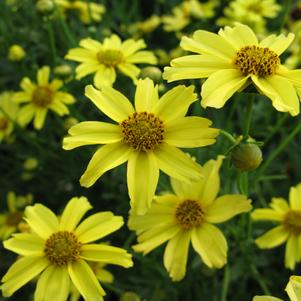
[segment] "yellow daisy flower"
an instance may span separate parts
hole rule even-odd
[[[14,96],[14,100],[19,103],[26,103],[20,110],[18,114],[18,120],[21,125],[28,125],[33,118],[34,129],[40,129],[43,127],[48,110],[52,110],[60,116],[68,114],[70,113],[66,105],[71,104],[75,102],[74,98],[71,94],[64,92],[58,90],[63,86],[63,82],[61,80],[55,79],[49,82],[49,77],[50,69],[47,65],[37,71],[37,83],[32,82],[28,77],[23,78],[20,85],[23,91],[21,92],[16,92]]]
[[[183,147],[188,148],[206,146],[214,143],[219,131],[210,127],[211,121],[205,118],[197,117],[185,117],[190,104],[196,100],[196,95],[193,91],[194,87],[178,86],[167,92],[159,100],[158,91],[158,86],[154,86],[153,80],[147,79],[138,81],[135,97],[135,110],[131,103],[123,94],[108,86],[99,91],[90,85],[86,87],[86,95],[100,110],[118,124],[114,124],[96,121],[90,121],[82,122],[72,127],[69,131],[70,136],[63,139],[63,148],[69,150],[84,145],[107,144],[97,150],[80,180],[82,186],[89,187],[93,185],[99,177],[109,170],[128,161],[127,180],[131,206],[137,214],[144,214],[149,208],[157,186],[159,175],[159,169],[169,175],[184,181],[197,180],[202,176],[201,168],[180,150],[176,147]]]
[[[179,281],[185,276],[186,270],[186,265],[190,242],[205,264],[211,268],[222,268],[227,261],[227,243],[225,238],[221,231],[212,224],[221,223],[240,213],[250,211],[252,207],[249,200],[244,195],[226,195],[217,197],[220,186],[219,169],[222,163],[223,156],[219,156],[217,160],[211,160],[206,163],[203,168],[205,177],[199,181],[188,184],[171,178],[171,184],[175,194],[169,193],[156,197],[149,211],[143,216],[138,216],[131,212],[128,224],[130,229],[136,231],[138,235],[138,244],[132,247],[134,250],[146,254],[165,242],[168,241],[164,254],[164,265],[173,281]]]
[[[96,213],[79,223],[86,212],[92,208],[86,197],[75,198],[70,200],[62,214],[61,219],[57,218],[51,210],[41,204],[26,207],[25,218],[33,233],[14,234],[12,238],[4,242],[4,247],[22,256],[10,268],[3,278],[1,288],[4,297],[8,297],[36,276],[40,275],[37,284],[34,297],[35,301],[51,300],[66,301],[69,294],[71,281],[86,301],[102,301],[105,294],[90,266],[86,261],[92,261],[115,264],[128,268],[132,266],[131,255],[123,249],[103,244],[90,243],[100,239],[118,229],[123,225],[123,217],[115,216],[110,212],[104,212]]]
[[[221,108],[232,95],[237,91],[241,91],[251,84],[254,84],[258,91],[270,98],[275,109],[282,112],[288,112],[294,116],[299,114],[299,101],[298,96],[301,97],[301,69],[295,70],[289,70],[281,64],[279,56],[286,50],[293,40],[294,36],[291,32],[286,37],[283,35],[271,35],[259,42],[256,36],[248,26],[239,24],[233,27],[226,27],[222,29],[216,34],[203,30],[199,30],[194,33],[193,38],[183,37],[181,41],[181,46],[184,50],[188,50],[199,54],[181,57],[171,61],[171,67],[166,67],[162,76],[170,82],[182,79],[208,78],[202,86],[202,90],[201,94],[202,98],[201,104],[204,108],[209,107]]]
[[[301,261],[301,183],[294,187],[291,187],[289,195],[289,204],[284,198],[273,198],[270,204],[271,208],[257,209],[252,213],[252,220],[270,220],[279,223],[279,225],[258,238],[255,241],[259,248],[266,249],[273,248],[282,244],[287,241],[285,252],[285,268],[294,269],[297,262]]]
[[[11,134],[14,128],[14,123],[16,122],[18,114],[19,109],[19,105],[13,100],[13,93],[11,92],[4,92],[0,94],[0,142],[5,138],[9,137]]]
[[[76,48],[70,49],[66,56],[66,59],[73,60],[81,63],[76,69],[76,79],[80,79],[89,74],[95,73],[94,78],[94,84],[99,88],[105,85],[113,85],[116,79],[116,72],[117,70],[129,77],[130,77],[135,83],[140,72],[140,69],[134,65],[139,63],[156,64],[156,58],[152,52],[148,51],[139,51],[147,46],[142,39],[136,41],[132,39],[128,39],[123,42],[121,40],[117,35],[114,34],[110,37],[104,39],[103,44],[90,38],[81,40],[79,44],[82,48]]]

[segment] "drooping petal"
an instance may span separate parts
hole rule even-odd
[[[158,147],[154,151],[158,164],[159,168],[165,173],[171,177],[187,182],[199,180],[202,176],[202,171],[201,166],[196,163],[191,159],[183,152],[175,147],[172,146],[165,143],[163,143]]]
[[[99,66],[98,71],[95,73],[94,78],[94,83],[96,87],[100,89],[105,86],[112,86],[116,79],[116,72],[114,68],[112,67]]]
[[[106,172],[111,169],[120,165],[127,161],[130,155],[131,150],[128,146],[120,142],[109,144],[103,146],[96,151],[89,163],[86,170],[80,179],[81,185],[85,187],[89,187],[93,185],[97,180],[99,178]]]
[[[159,177],[159,169],[156,158],[152,152],[132,152],[128,160],[127,175],[128,190],[129,192],[131,207],[136,214],[143,215],[148,209],[151,205],[156,189]]]
[[[4,297],[10,297],[13,293],[24,285],[31,280],[45,269],[49,265],[48,261],[45,257],[29,256],[25,256],[14,263],[9,269],[7,273],[3,276],[2,280],[3,284],[1,286],[2,293]]]
[[[44,125],[47,113],[47,109],[45,108],[41,109],[36,109],[36,110],[34,118],[34,128],[37,129],[41,129],[43,126]]]
[[[301,183],[294,187],[291,187],[289,195],[289,200],[291,208],[291,209],[296,210],[301,210]]]
[[[47,268],[42,274],[39,278],[36,288],[34,296],[34,301],[54,301],[52,300],[61,301],[66,301],[70,291],[70,280],[67,268],[63,267],[57,267],[52,265]]]
[[[50,70],[49,66],[43,66],[42,68],[38,70],[37,75],[37,82],[39,86],[46,86],[48,84],[49,78]]]
[[[191,237],[192,245],[195,251],[199,254],[203,261],[208,267],[213,268],[220,268],[224,266],[227,261],[227,243],[225,238],[221,231],[216,227],[212,225],[207,223],[203,223],[200,227],[193,229]]]
[[[94,261],[103,263],[108,264],[120,265],[126,268],[133,266],[132,258],[131,254],[127,253],[128,252],[124,249],[112,246],[100,244],[90,244],[82,246],[81,251],[80,257],[85,260],[90,261]]]
[[[295,89],[292,83],[287,79],[281,76],[277,75],[273,75],[265,78],[259,78],[255,76],[252,76],[252,80],[261,93],[265,95],[270,98],[275,109],[281,112],[289,112],[293,116],[298,115],[300,110],[299,107],[299,100]]]
[[[86,121],[77,124],[70,128],[68,132],[71,136],[65,137],[63,141],[63,149],[69,150],[81,146],[85,145],[102,144],[109,144],[118,142],[122,140],[122,134],[120,126],[113,124],[104,122],[92,121]]]
[[[21,126],[25,126],[33,119],[35,111],[35,109],[32,104],[28,104],[24,106],[19,110],[18,117],[18,122]]]
[[[92,215],[81,222],[74,232],[78,237],[79,241],[84,244],[90,242],[95,241],[115,231],[121,227],[124,223],[123,218],[119,216],[115,216],[110,212],[101,212]]]
[[[284,243],[288,238],[289,233],[288,232],[282,225],[280,225],[267,232],[263,235],[256,239],[255,241],[259,248],[265,249],[269,248],[273,248],[280,245]]]
[[[159,101],[158,90],[158,85],[154,86],[154,85],[153,81],[148,78],[147,78],[143,80],[139,80],[137,84],[135,96],[135,107],[137,112],[152,112],[153,109],[158,102]]]
[[[189,249],[190,240],[191,236],[191,231],[181,231],[169,241],[166,247],[164,254],[164,265],[173,281],[179,281],[183,279],[186,273],[186,267]]]
[[[49,109],[53,111],[60,116],[61,116],[65,115],[69,113],[69,110],[67,106],[61,101],[56,97],[55,98],[53,102],[49,107]]]
[[[116,90],[112,88],[108,87],[103,88],[102,91],[96,90],[92,85],[86,86],[85,94],[98,108],[113,120],[117,122],[121,122],[126,119],[130,116],[135,112],[133,107],[129,100],[122,94]]]
[[[91,209],[92,207],[87,198],[85,197],[73,197],[68,203],[65,208],[61,216],[60,220],[60,224],[59,226],[60,230],[71,231],[73,231],[87,211]]]
[[[219,129],[209,128],[212,122],[206,118],[198,117],[181,117],[166,123],[166,131],[164,134],[164,141],[167,143],[177,147],[189,148],[190,147],[200,147],[209,145],[215,143],[215,138],[219,133]]]
[[[140,69],[133,64],[131,63],[122,63],[117,66],[117,67],[119,70],[121,72],[132,79],[135,84],[136,84],[138,75],[139,75],[140,71]]]
[[[290,269],[293,270],[294,270],[296,264],[300,259],[300,247],[298,237],[295,235],[290,235],[287,239],[286,247],[285,252],[285,267]]]
[[[162,121],[167,122],[174,120],[180,117],[184,117],[186,114],[190,105],[196,100],[196,95],[193,91],[195,90],[193,86],[186,87],[181,85],[172,89],[167,92],[162,96],[157,104],[154,108],[155,115],[159,117]]]
[[[294,39],[295,35],[293,33],[289,33],[286,37],[282,34],[277,36],[275,35],[271,35],[264,39],[259,43],[259,46],[264,47],[266,47],[273,51],[278,55],[280,55],[287,49]]]
[[[44,245],[44,240],[40,238],[40,237],[33,233],[16,233],[18,234],[13,234],[13,237],[3,242],[3,244],[5,248],[14,252],[20,255],[26,256],[30,256],[32,255],[37,256],[41,256],[43,255]]]
[[[41,204],[36,204],[33,206],[27,206],[25,210],[25,219],[26,221],[29,225],[32,231],[34,232],[41,237],[41,238],[46,239],[53,233],[59,230],[59,223],[57,218],[55,214],[49,209],[43,205]]]
[[[226,221],[230,219],[236,215],[241,213],[250,211],[252,208],[251,201],[247,199],[247,197],[243,195],[225,195],[216,199],[206,210],[206,214],[205,219],[210,223],[220,223]]]
[[[82,78],[92,73],[94,73],[98,71],[98,70],[103,68],[101,66],[98,62],[92,61],[94,62],[87,62],[83,63],[76,67],[75,72],[76,70],[76,79],[80,80]]]
[[[202,97],[201,104],[204,108],[209,107],[219,108],[223,107],[227,100],[236,92],[245,85],[249,77],[242,75],[240,71],[236,69],[225,69],[216,72],[209,76],[209,77],[202,86],[202,90],[201,95]]]
[[[68,265],[68,269],[70,277],[73,283],[77,289],[86,301],[103,301],[103,297],[105,294],[105,292],[100,285],[97,279],[90,266],[83,260],[78,260]]]

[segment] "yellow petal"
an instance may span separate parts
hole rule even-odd
[[[216,140],[214,139],[219,133],[219,129],[209,128],[211,121],[205,118],[199,117],[181,117],[166,123],[166,131],[164,134],[164,141],[167,143],[177,147],[189,148],[192,147],[200,147],[209,145],[215,143]]]
[[[16,291],[39,274],[49,265],[48,260],[44,257],[30,256],[26,256],[16,261],[9,269],[7,273],[3,276],[2,280],[3,284],[1,286],[2,293],[4,297],[8,297],[12,295]]]
[[[132,152],[130,156],[128,161],[127,172],[127,181],[131,207],[136,214],[143,215],[149,208],[153,199],[156,190],[159,177],[159,169],[156,158],[152,152]]]
[[[37,75],[37,82],[39,86],[46,86],[48,84],[49,78],[50,70],[49,66],[43,66],[42,68],[38,70]]]
[[[140,39],[136,41],[133,39],[128,39],[124,43],[123,42],[121,48],[123,54],[127,57],[133,54],[137,51],[146,47],[146,45],[143,39]]]
[[[90,50],[97,52],[101,50],[102,50],[102,44],[99,42],[90,38],[86,38],[81,40],[80,39],[79,45],[84,48]]]
[[[93,121],[82,122],[77,124],[71,128],[70,128],[68,132],[71,136],[65,137],[63,141],[63,149],[69,150],[81,146],[85,145],[102,144],[109,144],[118,142],[122,140],[122,134],[120,126],[113,124],[103,122]]]
[[[185,182],[196,181],[202,178],[202,171],[201,167],[180,150],[170,145],[164,143],[157,147],[154,152],[160,169],[169,176]]]
[[[105,145],[98,149],[94,154],[88,165],[86,170],[80,179],[80,184],[85,187],[89,187],[93,185],[103,174],[109,170],[122,164],[128,160],[131,151],[129,147],[123,143],[119,142],[111,144]]]
[[[108,87],[103,88],[102,91],[95,89],[92,85],[86,86],[85,94],[101,111],[113,120],[117,122],[121,122],[126,119],[130,116],[135,112],[133,107],[129,100],[122,94],[116,90],[112,88]]]
[[[119,216],[115,216],[110,212],[101,212],[92,215],[80,223],[78,227],[74,231],[81,243],[88,243],[92,241],[95,241],[115,231],[121,227],[124,223],[123,218]]]
[[[14,252],[20,255],[27,256],[35,255],[36,256],[43,255],[44,245],[45,241],[38,236],[33,233],[19,233],[17,234],[13,234],[13,237],[3,242],[3,244],[5,248]]]
[[[65,104],[55,97],[54,101],[53,102],[49,107],[49,109],[50,109],[60,116],[62,116],[68,114],[69,114],[69,110],[67,106]]]
[[[91,209],[92,207],[87,198],[85,197],[73,197],[68,203],[65,208],[61,216],[60,220],[60,224],[59,226],[60,230],[73,231],[87,211]]]
[[[289,200],[291,208],[292,209],[297,210],[301,210],[301,183],[296,186],[291,188],[290,191],[289,196]]]
[[[14,101],[18,103],[23,103],[31,101],[31,94],[30,94],[27,92],[17,92],[15,93],[14,94],[12,98],[13,100]]]
[[[80,257],[88,261],[94,261],[103,263],[108,264],[120,265],[126,268],[133,266],[133,263],[131,258],[132,256],[124,249],[107,245],[97,244],[90,244],[82,246],[81,251]]]
[[[80,80],[82,78],[89,74],[97,72],[100,68],[101,70],[101,66],[99,63],[92,61],[94,62],[86,62],[81,64],[75,69],[76,73],[76,79]]]
[[[72,48],[74,49],[70,49],[65,57],[66,59],[81,62],[93,62],[98,63],[97,55],[95,54],[98,54],[94,51],[89,50],[80,48]]]
[[[219,108],[223,107],[227,100],[236,92],[245,85],[249,77],[242,75],[240,71],[236,69],[225,69],[216,72],[211,75],[205,82],[202,87],[201,97],[202,96],[201,104],[205,109],[208,105],[210,107]]]
[[[119,71],[132,79],[134,83],[136,83],[138,75],[140,74],[140,69],[133,64],[125,62],[120,64],[116,67],[120,70]]]
[[[51,89],[51,90],[55,91],[61,89],[59,88],[63,87],[64,83],[62,80],[57,79],[53,79],[49,85]]]
[[[26,92],[31,95],[32,93],[36,88],[37,87],[36,84],[32,83],[30,79],[26,77],[24,78],[23,78],[20,84],[20,87]]]
[[[294,276],[290,276],[289,281],[285,289],[290,298],[291,301],[300,301],[301,299],[301,278],[300,276],[296,276],[292,275]]]
[[[273,248],[282,244],[287,240],[289,234],[282,225],[276,227],[271,230],[270,230],[263,235],[256,239],[256,241],[255,241],[259,248],[266,249]]]
[[[39,130],[40,129],[42,128],[45,122],[46,115],[47,113],[47,109],[43,108],[44,109],[37,109],[35,113],[34,122],[34,128]]]
[[[100,66],[97,72],[95,73],[94,78],[94,85],[98,88],[100,89],[105,86],[112,86],[116,79],[116,73],[114,68],[112,67]]]
[[[55,232],[58,231],[59,227],[59,223],[57,218],[55,214],[49,209],[43,205],[41,204],[36,204],[33,206],[27,206],[25,210],[25,217],[26,221],[29,225],[32,231],[39,235],[41,238],[45,239],[49,238],[50,235]]]
[[[67,268],[63,267],[49,266],[42,274],[39,278],[35,292],[34,296],[35,300],[52,301],[54,300],[59,301],[66,301],[70,291],[70,280]]]
[[[294,39],[295,35],[293,33],[289,33],[286,37],[282,34],[278,36],[272,35],[269,36],[263,40],[259,43],[259,46],[264,47],[266,47],[273,51],[277,54],[280,55],[287,49]]]
[[[133,64],[147,63],[148,64],[156,64],[157,62],[157,60],[154,54],[150,51],[140,51],[131,55],[126,58],[126,61]]]
[[[300,255],[301,257],[300,248],[300,244],[297,236],[293,235],[290,235],[287,240],[285,252],[285,267],[290,269],[293,270],[295,269],[295,266],[298,261],[300,261]]]
[[[253,220],[264,220],[279,221],[283,221],[284,217],[284,213],[280,212],[278,212],[272,209],[265,208],[263,209],[257,209],[252,212],[251,216]]]
[[[18,116],[18,122],[21,126],[25,126],[32,120],[34,116],[35,110],[32,104],[30,104],[23,106],[20,110]]]
[[[137,112],[152,112],[153,108],[157,104],[159,100],[158,91],[158,85],[154,86],[154,84],[152,80],[148,78],[147,78],[143,80],[139,80],[137,84],[135,96],[135,107]]]
[[[73,104],[75,101],[74,97],[71,94],[59,91],[55,93],[55,99],[65,104]]]
[[[198,199],[199,195],[200,181],[202,181],[203,180],[188,183],[178,180],[172,177],[170,179],[171,186],[176,195],[180,198],[185,199],[191,199],[195,200]]]
[[[284,301],[281,299],[269,296],[255,296],[253,299],[253,301]]]
[[[186,273],[186,267],[188,256],[190,241],[191,235],[191,231],[181,231],[169,241],[166,247],[164,254],[164,265],[173,281],[179,281],[183,279]]]
[[[218,198],[210,205],[208,209],[206,209],[206,213],[205,217],[207,222],[214,223],[220,223],[226,221],[230,219],[236,215],[241,213],[250,211],[252,208],[251,201],[247,199],[247,197],[243,195],[225,195]]]
[[[277,75],[273,75],[265,78],[257,78],[256,76],[252,76],[252,80],[261,93],[265,95],[270,98],[275,109],[281,112],[289,112],[293,116],[298,115],[300,110],[299,107],[299,100],[295,89],[292,83],[287,79],[281,76]]]
[[[162,121],[166,122],[185,116],[187,112],[189,107],[196,99],[196,94],[192,92],[195,90],[193,86],[186,87],[181,85],[172,89],[167,92],[162,96],[157,104],[154,108],[154,112]]]
[[[227,243],[225,237],[219,229],[212,225],[207,223],[203,223],[200,227],[193,229],[191,237],[192,245],[195,251],[199,254],[203,261],[208,267],[213,268],[220,268],[224,266],[227,261]]]
[[[86,301],[103,301],[103,297],[105,293],[98,281],[94,273],[90,267],[84,260],[78,260],[68,265],[68,269],[70,277],[73,283],[77,289]]]
[[[271,208],[280,213],[285,214],[290,210],[290,209],[289,205],[285,199],[281,198],[272,198],[272,202],[269,205]]]

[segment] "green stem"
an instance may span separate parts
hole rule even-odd
[[[299,123],[291,133],[279,144],[277,148],[275,148],[268,158],[261,166],[258,171],[257,178],[258,179],[260,179],[269,166],[273,161],[288,145],[291,141],[301,130],[301,122],[299,122]]]
[[[276,124],[273,128],[272,130],[266,138],[264,142],[264,144],[265,144],[270,141],[273,136],[275,135],[282,126],[285,121],[286,121],[289,116],[289,114],[283,114],[279,120],[278,120]]]
[[[56,49],[54,33],[52,23],[50,19],[48,19],[47,18],[46,23],[48,34],[50,46],[52,59],[53,65],[54,67],[56,64]]]
[[[271,295],[270,291],[267,286],[263,278],[256,267],[253,263],[251,263],[250,268],[254,277],[254,278],[258,283],[263,291],[265,295]]]
[[[291,5],[292,0],[288,0],[284,1],[284,3],[282,7],[282,11],[283,13],[282,18],[278,32],[280,34],[283,28],[284,27],[287,20]]]
[[[248,100],[247,108],[246,111],[246,115],[244,127],[243,132],[243,140],[246,141],[249,135],[250,125],[251,125],[252,111],[254,101],[255,97],[255,95],[254,94],[250,94]]]
[[[222,290],[221,295],[221,301],[227,301],[227,297],[230,281],[230,269],[229,265],[226,265],[224,269],[224,274]]]
[[[236,140],[231,134],[224,130],[221,130],[220,133],[222,135],[228,139],[232,144],[236,144]]]

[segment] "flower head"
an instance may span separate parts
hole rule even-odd
[[[283,112],[288,112],[294,116],[299,114],[299,101],[298,97],[301,97],[301,69],[295,70],[289,70],[281,64],[280,56],[288,47],[294,39],[294,35],[290,33],[286,37],[283,35],[271,35],[259,42],[253,31],[246,25],[238,24],[233,27],[226,27],[222,29],[216,34],[201,30],[195,32],[192,39],[187,37],[182,37],[181,46],[184,50],[188,50],[197,53],[196,55],[190,55],[178,58],[171,61],[171,67],[166,67],[163,77],[169,81],[173,81],[183,79],[204,78],[208,78],[203,85],[201,94],[202,98],[201,103],[203,107],[210,107],[221,108],[234,93],[242,90],[251,84],[254,84],[258,91],[262,94],[266,95],[271,101],[276,110]]]
[[[104,212],[96,213],[79,223],[85,213],[92,208],[86,197],[75,198],[70,199],[59,220],[49,208],[41,204],[27,207],[25,211],[25,219],[31,229],[31,233],[14,234],[12,238],[4,242],[4,247],[22,256],[10,268],[3,278],[1,289],[4,296],[9,296],[32,279],[40,274],[35,293],[35,300],[49,300],[66,301],[69,294],[71,281],[86,301],[102,301],[105,294],[94,273],[87,261],[94,261],[119,265],[127,268],[132,266],[131,256],[123,249],[103,244],[91,243],[117,230],[123,225],[122,217],[115,216],[110,212]]]
[[[110,37],[104,39],[103,44],[90,38],[81,40],[79,44],[82,48],[76,48],[70,49],[66,57],[68,59],[77,61],[82,63],[76,68],[76,78],[80,79],[89,74],[95,73],[94,78],[94,84],[99,88],[105,85],[112,86],[116,79],[116,72],[117,70],[129,77],[135,82],[141,70],[134,64],[141,63],[156,64],[156,59],[152,52],[148,51],[139,51],[147,46],[142,39],[136,41],[132,39],[129,39],[123,42],[120,39],[117,35],[114,34]]]
[[[217,160],[210,160],[203,166],[204,178],[198,181],[188,184],[171,178],[171,184],[175,194],[169,193],[156,197],[149,211],[143,216],[138,216],[131,212],[128,224],[130,229],[136,231],[138,235],[138,244],[133,247],[135,251],[146,254],[165,242],[168,241],[164,255],[164,264],[173,281],[179,281],[185,276],[187,259],[190,242],[205,264],[211,268],[219,268],[223,267],[227,260],[227,243],[225,238],[221,231],[212,224],[221,223],[240,213],[251,210],[250,202],[244,195],[226,195],[217,197],[220,187],[219,170],[224,156],[219,156]]]
[[[138,80],[135,98],[135,108],[125,96],[111,87],[105,87],[100,91],[90,86],[86,86],[86,96],[103,112],[118,124],[93,121],[82,122],[72,127],[69,131],[70,136],[65,138],[63,142],[63,148],[69,150],[83,145],[102,144],[107,144],[98,149],[92,158],[85,172],[80,179],[81,185],[89,187],[95,183],[97,179],[107,171],[123,163],[128,161],[127,180],[132,209],[139,214],[144,214],[150,205],[157,186],[160,169],[169,175],[184,181],[197,180],[202,176],[201,168],[176,147],[192,148],[209,145],[214,143],[219,131],[210,127],[211,121],[205,118],[197,117],[185,117],[190,104],[196,100],[196,96],[193,92],[193,87],[178,86],[169,91],[159,98],[158,89],[150,79]]]
[[[290,189],[289,198],[289,204],[283,198],[273,198],[270,204],[271,208],[257,209],[252,213],[252,220],[270,220],[279,223],[279,225],[258,238],[255,241],[258,246],[263,249],[273,248],[282,244],[287,241],[285,252],[285,265],[287,268],[294,269],[297,262],[299,262],[301,258],[301,251],[299,242],[301,239],[301,183]]]
[[[32,82],[28,77],[23,78],[20,85],[23,91],[21,92],[16,92],[14,96],[14,100],[19,103],[26,103],[20,110],[18,114],[18,120],[21,125],[27,125],[33,118],[34,129],[41,129],[44,124],[48,110],[52,110],[60,116],[70,113],[66,105],[74,103],[74,97],[69,93],[58,91],[63,85],[62,80],[55,79],[49,82],[49,77],[50,69],[47,65],[37,71],[37,83]]]

